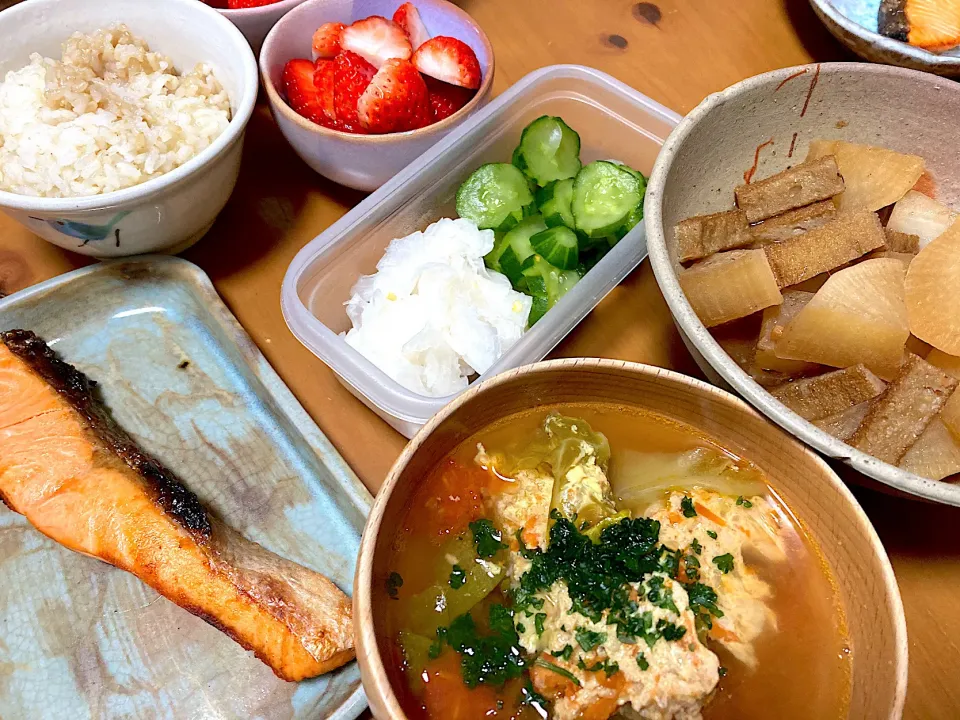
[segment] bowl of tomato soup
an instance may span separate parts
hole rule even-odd
[[[871,525],[851,494],[823,461],[732,395],[693,379],[661,369],[610,360],[559,360],[527,366],[488,380],[451,403],[414,438],[393,467],[376,501],[363,536],[354,596],[359,658],[366,693],[377,718],[424,720],[506,719],[597,720],[643,718],[897,718],[903,710],[907,671],[906,629],[899,593],[889,561]]]

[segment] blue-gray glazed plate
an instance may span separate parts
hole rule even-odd
[[[327,575],[347,593],[351,593],[359,541],[372,498],[266,361],[222,302],[203,271],[182,259],[155,257],[101,264],[63,275],[0,301],[0,329],[27,328],[41,334],[61,356],[100,383],[106,403],[119,423],[146,449],[175,471],[202,501],[236,530],[280,555]],[[7,720],[103,720],[116,718],[223,719],[244,718],[353,720],[366,705],[356,663],[311,681],[288,683],[222,633],[163,598],[133,576],[94,559],[68,551],[34,530],[22,516],[0,507],[0,718]]]
[[[904,42],[886,37],[878,33],[878,14],[881,0],[810,0],[813,9],[834,36],[854,52],[869,61],[921,70],[949,77],[960,77],[960,47],[937,55]]]

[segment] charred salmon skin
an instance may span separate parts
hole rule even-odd
[[[99,401],[95,382],[61,359],[34,333],[18,329],[0,333],[0,498],[11,510],[23,514],[36,529],[67,548],[102,560],[132,574],[181,607],[224,632],[267,664],[282,680],[295,681],[319,675],[354,658],[351,601],[326,577],[274,554],[238,534],[213,517],[171,471],[142,451]]]

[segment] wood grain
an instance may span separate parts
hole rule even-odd
[[[621,0],[460,0],[458,4],[480,20],[495,47],[498,69],[493,91],[498,94],[531,70],[554,63],[580,63],[602,69],[682,114],[690,110],[704,97],[746,77],[775,68],[809,62],[853,59],[819,24],[805,0],[659,0],[659,20],[648,4]],[[288,385],[369,488],[378,488],[405,441],[352,397],[325,366],[294,339],[285,326],[279,308],[279,286],[287,266],[297,251],[364,196],[321,179],[298,160],[283,140],[262,104],[251,120],[239,187],[210,234],[183,256],[204,268],[229,306]],[[905,718],[960,718],[960,617],[950,611],[960,594],[960,545],[952,538],[960,522],[960,510],[930,506],[868,491],[857,492],[892,557],[906,607],[910,645],[910,681]],[[648,266],[645,262],[560,345],[554,356],[600,356],[640,361],[697,373],[681,342]],[[9,293],[89,262],[43,242],[4,216],[0,216],[0,291]]]

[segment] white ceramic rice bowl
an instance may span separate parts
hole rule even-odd
[[[856,450],[809,423],[773,398],[728,356],[697,317],[680,288],[668,243],[672,244],[674,224],[690,216],[733,208],[735,187],[743,182],[743,173],[753,166],[758,147],[772,139],[774,143],[760,149],[756,176],[762,179],[804,159],[810,139],[823,138],[873,144],[923,156],[941,201],[960,210],[960,145],[956,138],[956,124],[960,114],[960,85],[936,76],[903,68],[855,63],[832,63],[781,69],[750,78],[704,100],[670,133],[648,183],[645,206],[649,255],[659,285],[687,347],[711,382],[734,390],[766,416],[815,449],[896,491],[936,502],[960,506],[960,486],[918,477]]]
[[[0,209],[52,244],[83,254],[98,257],[116,257],[155,252],[176,253],[195,243],[210,228],[232,192],[238,176],[244,131],[254,106],[258,89],[256,62],[246,39],[232,23],[199,0],[152,0],[143,3],[126,0],[28,0],[0,13],[0,37],[5,38],[0,51],[0,75],[25,66],[32,52],[59,59],[62,44],[74,31],[89,33],[120,21],[149,43],[151,49],[171,57],[179,71],[186,72],[199,62],[209,62],[230,97],[232,118],[226,130],[207,148],[173,171],[130,188],[94,196],[74,198],[40,198],[0,191]]]

